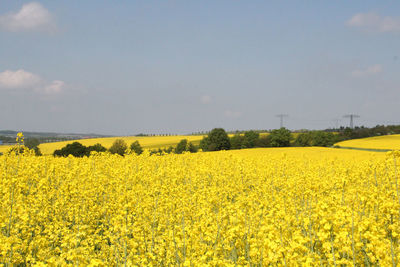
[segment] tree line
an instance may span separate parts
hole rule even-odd
[[[304,131],[295,135],[289,130],[285,128],[282,128],[270,131],[268,135],[264,135],[257,131],[251,130],[237,133],[230,137],[228,135],[223,128],[219,128],[213,129],[200,143],[200,148],[204,151],[211,151],[235,149],[253,148],[258,147],[290,147],[288,146],[301,147],[315,146],[326,147],[332,147],[335,143],[351,139],[363,138],[391,134],[400,134],[400,125],[390,125],[386,126],[382,125],[378,125],[374,127],[368,128],[363,126],[354,128],[354,129],[342,127],[334,131],[326,130]]]
[[[122,139],[116,139],[113,143],[111,147],[108,149],[103,146],[99,143],[91,146],[86,146],[78,142],[74,142],[70,144],[68,144],[64,147],[53,152],[54,156],[62,157],[66,157],[70,155],[77,157],[81,157],[88,156],[93,152],[104,152],[108,151],[112,154],[117,154],[123,156],[128,153],[134,153],[138,155],[142,154],[144,150],[140,144],[139,141],[135,141],[128,146],[126,142]],[[162,148],[150,150],[150,154],[154,154],[159,155],[173,153],[180,154],[184,152],[188,152],[195,153],[198,151],[198,147],[193,144],[186,139],[182,139],[175,147]]]
[[[250,130],[243,133],[239,133],[229,137],[223,128],[216,128],[211,131],[208,136],[204,137],[200,144],[200,148],[204,151],[213,151],[235,149],[240,149],[260,147],[284,147],[295,146],[299,147],[310,146],[317,146],[328,147],[333,146],[333,144],[342,140],[342,137],[334,133],[322,131],[312,131],[300,133],[295,137],[291,131],[285,128],[273,130],[267,135],[263,135],[256,131]]]

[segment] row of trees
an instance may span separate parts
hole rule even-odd
[[[78,157],[89,156],[92,151],[100,152],[104,152],[108,150],[107,149],[99,143],[91,146],[85,146],[78,142],[73,142],[72,144],[68,144],[64,147],[58,150],[55,150],[53,154],[55,156],[61,156],[65,157],[69,155],[74,155],[72,156]]]
[[[236,134],[230,138],[223,128],[215,128],[205,137],[201,140],[200,144],[200,148],[204,151],[213,151],[235,149],[239,149],[259,147],[281,147],[290,146],[292,138],[291,132],[285,128],[274,130],[268,135],[260,135],[260,133],[256,131],[247,131],[242,134]]]
[[[339,129],[339,136],[341,136],[344,140],[351,139],[363,138],[376,136],[392,134],[400,134],[400,125],[377,125],[377,126],[369,128],[363,126],[359,127],[355,127],[354,129],[348,128],[343,128]]]
[[[107,151],[113,154],[117,154],[123,156],[130,150],[130,151],[139,155],[143,153],[143,149],[139,142],[135,141],[128,147],[127,143],[122,139],[116,139],[110,148],[108,149],[98,143],[94,145],[90,146],[85,146],[79,142],[75,142],[71,144],[68,144],[64,147],[58,150],[55,150],[53,154],[55,156],[59,156],[66,157],[70,155],[77,157],[89,156],[93,151],[98,152],[105,152]],[[188,152],[194,153],[198,151],[198,147],[193,144],[186,139],[184,139],[179,142],[175,148],[171,146],[168,148],[153,150],[150,151],[150,154],[166,154],[173,153],[180,154],[187,151]]]
[[[307,146],[313,146],[330,147],[334,145],[336,143],[344,140],[343,137],[338,134],[335,134],[331,132],[319,131],[309,131],[311,132],[300,133],[295,139],[293,143],[294,146],[306,147]]]
[[[295,138],[291,132],[288,129],[284,128],[273,130],[267,135],[260,135],[260,133],[256,131],[247,131],[242,134],[236,134],[230,138],[223,128],[214,128],[200,143],[200,148],[204,151],[213,151],[235,149],[239,149],[259,147],[278,147],[301,146],[317,146],[330,147],[335,143],[344,140],[342,136],[330,132],[320,131],[313,131],[301,133]]]
[[[122,156],[128,151],[128,147],[125,141],[121,139],[117,139],[109,149],[106,148],[99,143],[91,146],[86,146],[78,142],[73,142],[72,144],[68,144],[64,147],[58,150],[55,150],[53,154],[55,156],[60,156],[65,157],[71,155],[76,157],[80,157],[89,156],[93,152],[104,152],[108,151],[113,154],[118,154]],[[130,146],[131,151],[137,154],[142,154],[143,150],[138,141],[134,141]]]

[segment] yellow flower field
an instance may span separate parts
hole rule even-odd
[[[164,148],[170,146],[174,146],[179,143],[180,140],[185,139],[197,145],[203,137],[199,135],[193,135],[183,136],[177,135],[179,136],[148,136],[138,137],[134,136],[120,137],[96,138],[75,140],[59,142],[45,143],[40,144],[39,147],[41,151],[44,155],[51,155],[54,151],[63,147],[76,141],[86,146],[95,145],[93,144],[99,143],[103,145],[104,147],[109,148],[113,143],[117,139],[122,139],[129,145],[135,141],[139,141],[142,147],[149,149],[160,148]],[[4,146],[0,146],[0,152],[4,153],[11,147],[3,145]]]
[[[399,150],[400,148],[400,135],[396,134],[398,135],[389,135],[372,137],[366,138],[349,140],[340,142],[335,144],[341,147],[361,148],[372,149],[380,149]]]
[[[107,154],[95,154],[88,158],[54,158],[50,156],[38,157],[27,155],[0,156],[0,262],[4,264],[114,266],[119,265],[140,266],[225,266],[248,265],[253,266],[284,265],[288,266],[341,265],[371,265],[390,266],[398,264],[400,255],[399,238],[400,231],[399,154],[391,154],[323,148],[267,148],[246,150],[161,156],[131,155],[124,157]]]

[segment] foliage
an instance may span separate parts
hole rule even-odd
[[[67,144],[66,146],[59,150],[54,151],[53,155],[55,156],[59,156],[66,157],[70,155],[74,156],[75,157],[80,157],[89,156],[92,151],[95,152],[104,152],[108,150],[100,144],[95,144],[91,146],[87,147],[78,142],[74,142],[71,144]]]
[[[256,144],[256,147],[271,147],[271,141],[269,136],[260,136],[261,137],[257,140]]]
[[[82,157],[87,156],[90,154],[86,146],[85,146],[78,142],[74,142],[71,144],[67,144],[66,146],[59,150],[54,151],[54,156],[59,156],[66,157],[70,155],[74,156],[75,157]]]
[[[189,151],[191,153],[197,153],[198,151],[198,147],[196,146],[191,142],[189,142],[187,147],[187,151]]]
[[[113,143],[113,145],[109,148],[109,152],[112,154],[117,154],[121,156],[124,156],[128,147],[127,146],[126,142],[122,139],[116,139]]]
[[[331,145],[332,147],[335,142],[335,137],[333,133],[321,131],[316,131],[312,133],[313,138],[312,145],[315,146],[330,147]]]
[[[178,154],[182,154],[184,152],[189,152],[194,153],[198,152],[198,148],[192,143],[187,141],[189,140],[185,139],[182,139],[177,145],[175,149],[174,148],[174,153]],[[168,153],[166,150],[165,153]]]
[[[136,141],[131,144],[130,147],[131,151],[135,152],[138,156],[139,155],[143,153],[143,149],[140,144],[139,141],[136,140]]]
[[[313,142],[313,137],[311,133],[310,132],[306,132],[304,133],[300,133],[296,138],[294,142],[295,147],[296,146],[305,147],[312,146]]]
[[[319,131],[310,131],[312,132],[307,132],[299,134],[296,138],[294,142],[295,147],[296,146],[315,146],[330,147],[334,145],[334,144],[337,140],[336,136],[332,133],[331,132]]]
[[[240,134],[235,134],[234,136],[230,137],[231,150],[232,149],[240,149],[245,148],[244,145],[244,136]]]
[[[252,148],[256,147],[258,139],[260,138],[260,134],[258,132],[251,130],[250,131],[246,131],[244,134],[244,146],[247,148]]]
[[[174,152],[175,150],[175,148],[171,146],[167,147],[169,148],[161,148],[150,150],[150,155],[161,155],[170,154]]]
[[[214,128],[208,135],[208,136],[203,138],[200,143],[200,149],[201,147],[203,151],[214,151],[225,150],[229,150],[231,146],[229,138],[227,134],[224,129],[220,128]]]
[[[231,149],[235,149],[252,148],[259,146],[260,142],[259,143],[260,135],[258,132],[251,130],[249,131],[245,131],[244,134],[236,134],[230,138]]]
[[[182,139],[177,145],[175,149],[175,153],[177,154],[181,154],[185,151],[187,151],[188,142],[187,139]]]
[[[107,150],[106,148],[99,143],[95,144],[91,146],[89,146],[88,145],[87,150],[90,155],[90,152],[106,152]]]
[[[343,128],[343,127],[339,129],[339,140],[336,140],[337,142],[350,139],[354,139],[370,137],[395,134],[400,134],[400,125],[377,125],[374,127],[369,128],[364,126],[358,127],[353,128],[355,129],[347,128]]]
[[[270,143],[272,147],[286,147],[290,146],[290,141],[292,140],[292,136],[290,130],[287,129],[283,127],[279,129],[272,130],[269,136],[267,137],[270,139]]]

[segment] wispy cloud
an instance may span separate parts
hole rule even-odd
[[[347,26],[358,28],[365,31],[378,32],[400,32],[400,17],[380,16],[374,13],[359,13],[354,15],[351,19],[347,21]]]
[[[35,2],[31,2],[23,5],[19,11],[6,14],[0,16],[0,29],[13,32],[26,31],[53,31],[57,28],[53,17],[50,12],[39,3]]]
[[[383,69],[382,65],[378,64],[367,67],[368,68],[363,69],[358,69],[351,72],[351,75],[354,77],[361,77],[375,75],[383,71]]]
[[[38,91],[47,94],[56,94],[62,92],[65,87],[65,82],[58,80],[54,80],[49,84],[43,87],[38,89]]]
[[[22,69],[14,71],[10,70],[5,70],[4,72],[0,72],[0,89],[18,89],[33,90],[34,92],[49,95],[53,94],[57,94],[63,91],[65,87],[65,83],[59,80],[55,80],[51,82],[47,82],[39,76],[35,74],[29,72]]]

